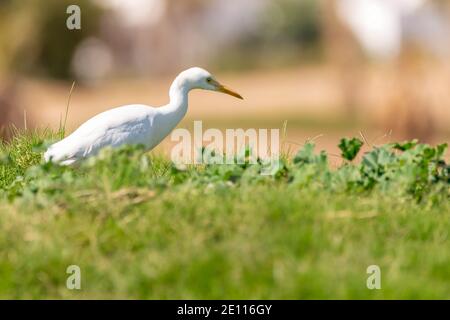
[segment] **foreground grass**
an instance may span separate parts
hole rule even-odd
[[[2,188],[0,200],[0,298],[96,298],[209,299],[234,298],[238,299],[381,298],[450,298],[450,208],[447,185],[418,198],[374,188],[370,191],[338,192],[308,179],[309,175],[293,178],[265,179],[244,173],[239,184],[234,180],[236,167],[222,173],[222,167],[209,171],[202,168],[191,168],[186,171],[175,170],[168,161],[127,149],[114,153],[105,152],[96,160],[76,168],[63,168],[53,165],[40,165],[40,153],[32,148],[40,143],[41,135],[21,136],[1,149],[8,156],[0,167]],[[366,288],[367,267],[374,264],[380,266],[382,275],[382,290],[370,290]],[[67,290],[66,284],[68,265],[79,265],[82,273],[82,290]],[[310,172],[315,168],[311,165],[299,167],[296,174]],[[313,171],[314,180],[322,179]]]

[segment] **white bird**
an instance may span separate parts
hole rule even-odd
[[[81,159],[97,154],[103,148],[109,146],[114,148],[124,145],[133,145],[140,144],[145,146],[146,150],[151,150],[156,146],[173,130],[186,114],[188,106],[188,92],[194,89],[201,89],[221,92],[243,99],[240,95],[221,84],[207,71],[201,68],[193,67],[180,73],[171,85],[169,93],[170,102],[166,105],[158,108],[139,104],[127,105],[111,109],[95,116],[84,123],[70,135],[49,147],[43,156],[46,162],[50,161],[59,163],[63,165],[70,165]]]

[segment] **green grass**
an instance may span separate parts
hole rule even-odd
[[[309,144],[293,159],[287,159],[274,177],[261,177],[253,165],[191,167],[183,170],[174,168],[167,159],[142,152],[137,148],[127,148],[114,152],[106,150],[98,157],[73,168],[41,163],[42,140],[57,136],[47,133],[17,134],[12,143],[1,145],[0,180],[0,298],[111,298],[184,299],[283,299],[352,298],[361,299],[450,298],[450,214],[448,165],[434,166],[439,148],[401,145],[406,151],[391,153],[387,147],[375,150],[360,164],[348,163],[335,171],[326,167],[326,154],[318,155]],[[74,264],[80,266],[82,275],[82,290],[68,290],[66,268]],[[366,288],[367,266],[380,265],[382,290],[370,290]]]

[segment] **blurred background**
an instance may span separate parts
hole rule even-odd
[[[362,136],[371,144],[385,143],[397,139],[417,138],[430,143],[450,141],[450,0],[183,0],[0,0],[0,124],[2,137],[8,138],[11,127],[48,127],[57,129],[64,115],[71,85],[76,81],[68,115],[67,128],[70,132],[93,115],[110,108],[124,104],[141,103],[157,106],[167,103],[168,88],[179,71],[192,66],[200,66],[209,70],[221,81],[242,94],[246,99],[242,102],[224,95],[206,92],[191,93],[190,108],[181,126],[192,128],[192,120],[203,120],[203,127],[236,128],[281,128],[287,119],[286,146],[294,150],[308,138],[315,138],[318,147],[337,153],[335,146],[341,136]],[[76,3],[81,9],[81,30],[70,30],[66,27],[67,7]]]

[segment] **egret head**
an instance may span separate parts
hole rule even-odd
[[[207,71],[203,69],[198,67],[194,67],[184,71],[179,75],[183,79],[183,83],[188,86],[189,89],[200,89],[220,92],[225,93],[240,99],[244,98],[239,94],[223,85],[219,82]]]

